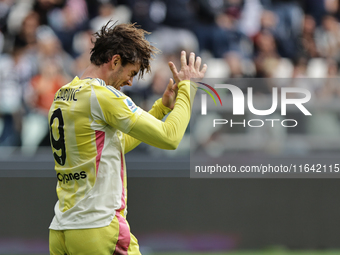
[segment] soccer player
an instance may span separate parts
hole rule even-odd
[[[155,102],[151,110],[147,112],[136,106],[132,100],[121,92],[120,88],[126,85],[131,86],[133,78],[138,72],[140,77],[146,72],[150,71],[150,60],[157,51],[144,37],[147,32],[130,24],[123,24],[112,26],[108,24],[95,34],[96,38],[91,54],[91,64],[80,78],[76,77],[57,92],[49,112],[50,135],[57,179],[57,189],[58,201],[55,206],[55,215],[50,226],[50,254],[65,254],[90,255],[128,254],[129,255],[140,254],[136,238],[131,234],[126,218],[127,187],[126,182],[126,171],[124,155],[142,142],[164,149],[176,149],[183,136],[190,118],[191,105],[196,89],[195,84],[189,82],[190,78],[203,78],[207,65],[201,66],[201,59],[191,52],[188,64],[185,51],[181,52],[181,68],[179,72],[173,62],[168,62],[175,81],[175,84],[171,78],[162,98]],[[165,122],[160,120],[171,111]]]

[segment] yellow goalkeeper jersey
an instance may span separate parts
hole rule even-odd
[[[56,230],[91,228],[109,226],[118,210],[124,217],[126,213],[127,191],[125,160],[124,154],[136,147],[141,141],[163,149],[174,149],[182,138],[190,118],[190,86],[196,93],[196,87],[188,81],[183,81],[178,84],[179,90],[174,109],[164,123],[160,120],[172,110],[163,105],[161,99],[157,100],[150,111],[146,112],[136,106],[132,100],[123,93],[110,86],[106,85],[103,80],[90,78],[81,80],[76,76],[72,82],[62,87],[56,94],[49,112],[50,135],[57,179],[57,192],[58,200],[55,206],[55,215],[49,228]]]

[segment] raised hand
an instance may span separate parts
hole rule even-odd
[[[207,65],[205,63],[203,66],[201,70],[200,71],[201,62],[201,58],[197,57],[195,62],[195,54],[191,51],[189,58],[189,63],[187,64],[186,56],[186,52],[182,50],[181,55],[181,68],[179,72],[178,72],[176,67],[173,62],[169,62],[169,66],[173,75],[176,84],[183,80],[189,80],[193,78],[196,78],[200,80],[203,79],[204,76],[207,69]]]
[[[163,105],[171,109],[173,109],[175,104],[176,99],[178,90],[177,84],[174,84],[173,79],[170,78],[170,80],[164,93],[163,94],[162,101]]]

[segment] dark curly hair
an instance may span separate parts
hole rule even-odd
[[[117,22],[112,24],[112,19],[107,24],[102,27],[99,31],[94,34],[95,37],[94,46],[91,51],[91,63],[98,66],[109,62],[115,54],[119,54],[122,60],[122,67],[129,63],[133,64],[140,63],[139,78],[142,78],[144,74],[150,72],[150,62],[153,58],[154,55],[160,52],[157,48],[153,46],[145,39],[145,35],[150,33],[140,28],[135,24],[117,24]]]

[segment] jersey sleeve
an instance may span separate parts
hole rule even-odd
[[[170,111],[171,113],[171,109],[163,105],[162,100],[162,98],[161,98],[156,101],[155,102],[152,107],[148,113],[150,114],[159,120],[162,120],[166,114],[167,115]],[[130,151],[136,147],[141,143],[141,141],[127,134],[123,134],[125,142],[124,152],[126,153]]]
[[[163,105],[162,100],[162,98],[161,98],[157,100],[156,100],[152,107],[148,113],[155,117],[156,118],[160,120],[161,120],[165,117],[164,116],[171,112],[171,109]]]
[[[150,145],[163,149],[176,149],[182,138],[189,122],[191,113],[191,107],[197,88],[195,84],[187,80],[179,83],[178,85],[179,89],[174,109],[167,118],[165,122],[159,120],[150,114],[143,111],[137,120],[136,123],[128,134],[137,139]]]
[[[176,149],[184,134],[190,119],[191,107],[197,89],[196,85],[188,80],[182,81],[177,85],[179,89],[174,109],[169,115],[164,123],[149,113],[144,111],[135,105],[130,98],[116,90],[112,90],[112,93],[108,93],[108,86],[104,87],[97,87],[92,93],[96,94],[91,98],[92,116],[96,122],[101,124],[102,121],[140,141],[162,149]],[[155,115],[161,114],[156,109],[154,111]]]
[[[91,112],[94,119],[97,124],[103,122],[125,133],[129,133],[132,128],[143,111],[141,108],[137,107],[131,99],[119,91],[109,87],[110,86],[98,86],[92,87],[91,108]]]

